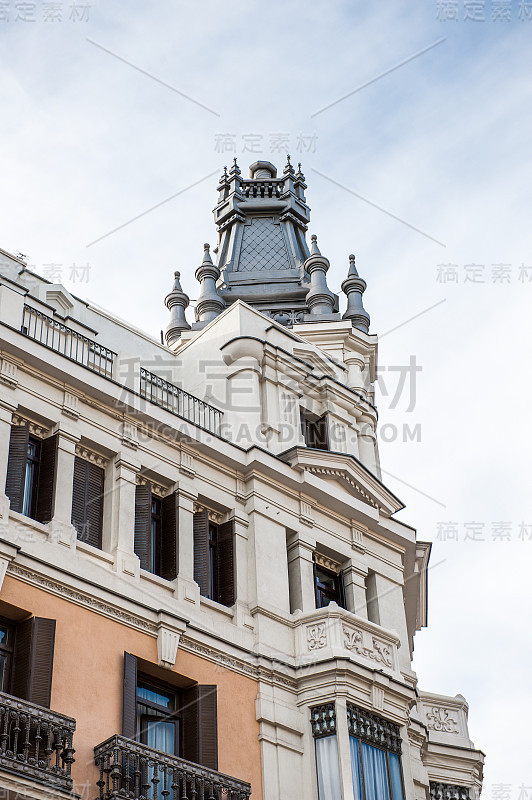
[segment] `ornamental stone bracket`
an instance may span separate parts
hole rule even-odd
[[[180,638],[186,629],[187,625],[187,621],[171,616],[164,612],[159,612],[157,626],[157,649],[159,666],[171,670],[175,665]]]
[[[464,697],[458,693],[455,697],[451,697],[423,692],[419,692],[418,710],[421,718],[429,731],[429,741],[445,744],[453,744],[459,747],[472,747],[469,737],[467,720],[468,706]]]
[[[14,561],[20,548],[16,545],[2,539],[0,539],[0,590],[2,589],[4,580],[9,564]]]
[[[339,607],[334,602],[325,608],[303,614],[294,615],[296,662],[301,665],[337,657],[348,658],[371,668],[394,673],[398,672],[397,650],[401,642],[395,633]]]

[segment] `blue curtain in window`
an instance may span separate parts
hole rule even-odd
[[[350,746],[351,760],[352,776],[354,795],[354,800],[363,800],[362,781],[360,761],[359,750],[359,744],[358,739],[350,735]]]
[[[319,800],[339,800],[342,796],[340,781],[337,740],[335,734],[321,738],[315,739],[317,768]]]
[[[390,771],[392,790],[393,800],[403,800],[403,796],[401,776],[400,767],[399,756],[395,754],[389,753],[389,759]]]
[[[175,751],[175,724],[154,719],[145,721],[146,735],[146,739],[148,746],[165,753],[173,755]],[[167,772],[166,787],[165,784],[163,771],[159,769],[157,775],[158,781],[156,794],[154,791],[155,785],[153,781],[155,774],[154,766],[148,767],[148,779],[150,786],[148,792],[148,796],[157,800],[164,800],[163,790],[170,789],[172,779],[171,772]]]
[[[386,752],[365,743],[361,744],[364,779],[364,783],[366,792],[366,800],[390,800],[386,760]]]

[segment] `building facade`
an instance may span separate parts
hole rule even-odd
[[[426,624],[428,543],[418,540],[414,529],[393,517],[404,505],[381,481],[374,393],[378,343],[362,301],[365,285],[351,255],[342,291],[347,297],[345,313],[327,283],[328,261],[306,234],[309,218],[304,175],[288,162],[280,176],[270,162],[255,162],[244,179],[236,162],[221,176],[214,215],[219,237],[214,261],[207,244],[196,276],[201,286],[193,322],[186,319],[188,300],[177,273],[166,302],[171,316],[162,343],[30,271],[21,259],[0,250],[0,785],[8,800],[58,798],[157,800],[299,800],[479,800],[484,755],[469,741],[466,699],[423,692],[411,667],[414,633]]]

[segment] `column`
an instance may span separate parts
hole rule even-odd
[[[351,355],[345,358],[344,362],[348,368],[348,379],[347,386],[365,397],[367,396],[367,389],[364,377],[365,363],[363,355]]]
[[[249,557],[248,536],[249,520],[235,511],[232,518],[234,529],[234,550],[235,566],[236,588],[236,600],[234,616],[234,620],[237,625],[246,625],[253,629],[253,620],[249,613],[249,570],[248,565]]]
[[[135,502],[136,484],[136,476],[142,464],[127,453],[120,452],[115,456],[114,463],[110,463],[106,471],[106,477],[104,508],[103,549],[114,556],[114,569],[119,573],[124,573],[139,578],[140,574],[140,562],[134,551]]]
[[[288,537],[287,548],[289,584],[290,610],[292,614],[298,609],[303,612],[309,612],[315,610],[316,606],[315,596],[314,577],[313,555],[316,545],[316,540],[304,532],[294,532]]]
[[[52,521],[47,526],[50,538],[67,547],[75,547],[77,536],[76,531],[71,521],[74,466],[76,445],[81,437],[74,426],[67,423],[60,422],[56,431],[58,439],[55,484],[54,504]]]
[[[358,439],[360,459],[366,468],[374,474],[377,472],[376,463],[375,451],[376,435],[374,429],[374,422],[370,417],[362,416],[359,423],[360,424]]]
[[[177,595],[179,599],[188,601],[193,604],[200,604],[200,592],[199,587],[194,580],[194,551],[193,528],[194,503],[199,495],[191,486],[185,485],[180,480],[178,492],[178,566]]]
[[[395,632],[400,639],[401,645],[397,652],[400,669],[411,670],[410,654],[402,583],[398,582],[375,572],[375,583],[379,613],[379,622],[382,627]]]
[[[347,720],[347,702],[345,698],[336,696],[335,700],[336,722],[337,739],[339,760],[340,777],[343,796],[345,800],[354,797],[352,775],[350,747],[349,734]]]
[[[356,563],[351,558],[348,567],[343,570],[345,595],[347,609],[361,617],[367,618],[365,579],[368,571],[367,567]]]

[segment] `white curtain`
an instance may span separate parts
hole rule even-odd
[[[318,782],[318,786],[319,800],[341,800],[342,797],[340,780],[337,741],[335,734],[321,738],[315,739]]]
[[[390,800],[385,752],[365,743],[361,743],[363,771],[366,796],[366,800]]]
[[[354,795],[354,800],[363,800],[362,781],[359,748],[359,741],[354,736],[350,736],[350,746],[351,760],[352,776]]]

